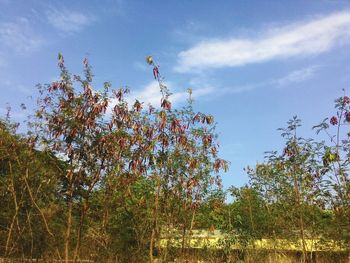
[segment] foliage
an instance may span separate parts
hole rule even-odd
[[[63,56],[59,53],[58,64],[61,72],[59,80],[47,85],[39,85],[40,97],[37,110],[29,123],[28,134],[20,136],[8,130],[9,124],[2,124],[5,135],[1,137],[1,169],[4,173],[4,202],[8,203],[8,214],[2,213],[2,223],[5,239],[0,241],[5,245],[4,256],[45,257],[63,257],[66,261],[92,257],[98,260],[145,261],[148,257],[151,262],[155,254],[167,261],[169,244],[165,247],[160,247],[160,240],[174,229],[181,229],[182,256],[188,243],[187,238],[196,222],[196,214],[212,192],[221,188],[219,173],[221,169],[227,170],[227,162],[219,158],[213,116],[194,112],[190,90],[187,106],[175,110],[171,104],[169,91],[163,81],[158,68],[150,57],[146,60],[153,68],[153,74],[159,86],[162,97],[159,107],[155,108],[150,104],[147,109],[138,99],[131,106],[125,99],[128,89],[111,90],[111,84],[105,82],[102,91],[93,88],[93,74],[88,60],[84,58],[84,77],[73,75],[66,68]],[[37,216],[43,223],[39,232],[48,248],[42,247],[40,253],[34,253],[33,243],[38,244],[38,238],[33,235],[31,210],[39,212]],[[22,229],[29,231],[31,239],[26,238]],[[33,186],[27,186],[28,178],[33,178]],[[14,240],[14,231],[19,231],[16,236],[25,240]],[[29,207],[23,218],[22,207]],[[28,250],[27,243],[31,240],[32,248]],[[26,247],[21,249],[14,247],[21,244]],[[7,190],[14,196],[8,199]],[[18,148],[11,145],[11,139]],[[50,185],[43,184],[50,180]],[[54,210],[46,213],[49,208]]]
[[[193,250],[192,233],[201,229],[213,234],[220,230],[220,240],[216,251],[204,246],[201,253],[211,262],[260,262],[267,254],[255,247],[258,241],[269,240],[275,257],[279,259],[278,243],[288,241],[301,249],[300,262],[314,262],[316,249],[332,249],[348,253],[350,238],[350,180],[349,176],[350,134],[347,130],[350,120],[350,99],[345,95],[335,101],[336,113],[314,127],[316,134],[324,133],[329,140],[306,139],[299,134],[300,120],[294,116],[280,132],[285,142],[281,150],[267,152],[265,161],[246,169],[250,179],[248,184],[239,188],[232,186],[226,192],[222,190],[220,172],[228,170],[228,163],[219,157],[214,117],[194,110],[192,91],[188,90],[188,102],[183,108],[174,108],[171,102],[171,94],[164,82],[158,67],[151,56],[146,58],[162,96],[160,105],[145,105],[140,99],[130,103],[126,97],[129,91],[125,88],[113,90],[107,81],[101,89],[94,88],[92,69],[87,59],[83,60],[84,76],[77,76],[69,72],[60,53],[58,63],[61,74],[59,80],[46,85],[39,85],[40,96],[37,109],[30,120],[26,135],[17,133],[18,124],[10,122],[9,113],[0,123],[0,255],[7,258],[54,259],[77,262],[81,259],[89,259],[99,262],[146,262],[179,260],[184,262]],[[230,194],[232,202],[225,202],[225,194]]]

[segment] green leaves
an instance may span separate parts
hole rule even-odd
[[[323,158],[322,156],[323,164],[326,168],[327,167],[334,162],[339,161],[339,157],[338,153],[334,152],[334,154],[331,150],[331,148],[327,147],[326,148]]]

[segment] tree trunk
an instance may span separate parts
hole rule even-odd
[[[299,189],[299,187],[295,172],[293,170],[294,188],[295,193],[296,197],[296,201],[299,215],[299,219],[300,236],[302,243],[302,263],[304,263],[308,261],[306,246],[305,237],[304,222],[303,217],[303,213],[301,207],[301,197]]]
[[[40,214],[45,226],[46,230],[47,231],[49,235],[53,236],[52,232],[50,230],[46,219],[45,216],[36,202],[35,203],[34,197],[31,190],[28,182],[27,179],[29,176],[29,170],[27,167],[26,172],[26,174],[24,178],[24,181],[26,185],[26,187],[28,191],[31,201]]]
[[[64,242],[65,252],[65,263],[69,263],[69,247],[71,235],[72,223],[72,218],[73,202],[72,198],[73,194],[73,190],[71,188],[68,198],[68,203],[67,218],[66,233]]]
[[[82,211],[80,217],[77,233],[77,240],[75,249],[74,253],[73,262],[76,263],[80,253],[81,237],[82,228],[84,223],[85,216],[86,210],[87,212],[87,207],[86,203],[84,203],[82,209]]]
[[[185,255],[184,254],[186,238],[186,222],[184,222],[182,236],[181,252],[181,261],[179,262],[184,262]]]
[[[155,238],[156,232],[158,228],[158,208],[159,204],[160,186],[160,178],[157,178],[157,190],[155,200],[155,206],[153,210],[153,226],[152,228],[151,237],[149,249],[149,253],[150,263],[153,263],[153,249],[155,241]]]
[[[12,237],[12,233],[14,229],[15,223],[17,223],[17,227],[19,228],[18,217],[19,206],[18,203],[15,188],[14,179],[13,175],[12,166],[11,162],[9,162],[10,173],[11,177],[11,191],[15,208],[15,212],[12,218],[11,224],[9,229],[6,241],[5,252],[5,256],[7,256],[10,254],[11,254],[10,246],[10,242]]]

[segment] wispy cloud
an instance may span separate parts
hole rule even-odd
[[[212,85],[208,82],[204,81],[199,78],[193,78],[190,82],[192,89],[192,96],[195,100],[199,98],[208,98],[210,99],[229,94],[245,92],[259,88],[270,87],[278,88],[285,87],[295,84],[304,82],[314,77],[317,72],[321,67],[320,65],[313,65],[292,71],[281,77],[270,79],[265,81],[226,88],[220,86]],[[132,105],[136,99],[142,102],[146,105],[150,104],[155,107],[159,107],[161,100],[161,94],[158,82],[152,81],[139,90],[131,90],[131,93],[127,97],[127,101],[129,105]],[[183,103],[188,99],[188,95],[187,91],[174,91],[173,83],[169,82],[166,84],[172,93],[170,99],[173,105],[177,105]]]
[[[131,90],[131,92],[128,97],[128,103],[130,104],[134,103],[136,99],[147,104],[145,105],[150,104],[153,106],[157,106],[160,104],[161,98],[161,94],[159,86],[157,82],[156,81],[152,81],[143,88],[141,90],[137,90],[135,91]],[[169,86],[169,82],[167,85]]]
[[[127,100],[129,104],[133,104],[135,101],[137,99],[142,102],[146,105],[150,104],[155,107],[159,107],[160,105],[162,97],[159,86],[157,81],[152,81],[143,88],[139,90],[133,91],[127,96]],[[172,91],[172,83],[166,83],[172,94],[169,98],[173,105],[180,104],[188,99],[188,91]],[[192,90],[192,97],[195,99],[204,96],[213,92],[213,88],[207,87],[205,88],[196,88]]]
[[[257,32],[257,37],[247,38],[238,38],[209,40],[201,42],[189,49],[178,54],[178,62],[175,69],[179,72],[187,72],[191,70],[200,70],[208,68],[235,67],[253,63],[257,63],[271,60],[298,56],[313,55],[322,53],[330,50],[338,45],[350,42],[350,11],[344,11],[317,18],[301,23],[297,23],[277,28],[268,28],[262,32]]]
[[[320,67],[319,65],[314,65],[308,67],[297,70],[291,72],[287,75],[286,76],[281,78],[274,81],[274,83],[278,84],[279,86],[283,86],[295,83],[297,83],[305,81],[313,77]]]
[[[91,15],[84,14],[80,12],[73,11],[65,9],[57,9],[51,8],[51,9],[47,11],[46,16],[47,15],[48,22],[53,26],[60,31],[64,33],[74,33],[78,32],[82,30],[89,25],[95,20],[95,17]]]
[[[18,92],[24,94],[32,94],[34,89],[35,88],[30,85],[25,85],[20,83],[16,80],[11,80],[11,79],[7,77],[4,77],[0,79],[0,91],[2,90]]]
[[[230,93],[238,93],[245,92],[259,88],[267,87],[271,87],[280,88],[304,82],[314,77],[317,72],[321,67],[320,65],[312,65],[307,67],[289,72],[288,74],[279,78],[270,79],[268,80],[256,83],[249,83],[244,85],[228,88],[223,88],[218,91],[222,95]]]
[[[13,22],[4,22],[0,23],[0,50],[9,49],[17,53],[21,53],[21,54],[37,50],[41,47],[44,42],[43,38],[35,32],[30,24],[28,19],[22,17],[17,19]]]
[[[256,83],[250,83],[243,85],[226,88],[224,87],[209,84],[198,78],[193,78],[190,82],[192,89],[192,96],[195,100],[199,98],[207,98],[211,99],[219,96],[223,96],[228,94],[245,92],[259,88],[270,87],[281,88],[306,81],[312,78],[322,66],[319,65],[313,65],[292,71],[283,76]],[[159,107],[161,100],[161,94],[158,82],[152,81],[139,90],[131,90],[127,97],[127,101],[129,105],[132,105],[136,99],[142,102],[146,105],[150,104],[155,107]],[[170,99],[173,105],[177,105],[183,103],[188,99],[188,95],[187,91],[174,91],[173,83],[169,82],[166,84],[172,93]]]

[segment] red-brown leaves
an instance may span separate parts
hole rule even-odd
[[[65,106],[65,102],[62,98],[59,103],[60,110],[61,108],[62,110]]]
[[[138,112],[140,112],[142,108],[142,104],[137,100],[136,100],[133,106],[135,111]]]
[[[219,159],[219,158],[215,160],[213,167],[216,172],[220,172],[218,171],[222,169],[226,172],[228,169],[228,164],[225,160],[221,159]]]
[[[167,123],[167,114],[163,111],[162,110],[159,114],[160,121],[159,128],[161,130],[165,128]]]
[[[161,107],[166,110],[170,111],[171,109],[171,102],[168,100],[164,98],[161,100]]]
[[[55,82],[51,83],[51,84],[48,89],[49,92],[55,91],[59,89],[60,85],[60,83],[58,82]]]
[[[214,146],[212,147],[211,147],[210,151],[213,157],[216,157],[218,152],[217,148]]]
[[[142,160],[138,159],[133,159],[135,160],[131,160],[129,164],[129,170],[130,170],[135,173],[138,173],[140,170],[142,162]]]
[[[152,127],[147,127],[146,132],[145,134],[147,139],[151,140],[153,138],[154,132],[154,128]]]
[[[169,146],[169,142],[168,135],[167,135],[163,133],[159,135],[158,138],[158,139],[163,147],[165,147]]]
[[[197,159],[193,159],[189,161],[189,168],[193,170],[197,168],[198,166],[198,160]]]
[[[213,138],[212,139],[212,134],[205,134],[202,138],[203,145],[206,147],[210,146],[212,142]]]
[[[84,91],[83,96],[84,94],[85,100],[89,103],[87,104],[93,105],[95,101],[94,102],[95,97],[94,99],[92,92],[92,89],[90,85],[85,85],[84,87]]]
[[[171,123],[171,125],[170,130],[175,134],[182,132],[182,128],[179,120],[175,118],[174,118]]]
[[[155,79],[159,79],[159,70],[157,66],[154,66],[153,69],[153,74]]]
[[[71,144],[70,143],[66,149],[66,153],[68,157],[68,158],[72,159],[74,155],[74,150]]]
[[[345,120],[348,122],[350,122],[350,112],[345,112]]]
[[[331,125],[337,125],[338,123],[338,118],[336,116],[332,116],[334,117],[331,117],[330,122]]]
[[[126,138],[120,138],[118,141],[118,146],[123,149],[124,148],[126,147],[127,143],[127,142]]]
[[[179,144],[184,147],[185,145],[186,147],[187,141],[187,137],[184,135],[180,135],[178,139]]]

